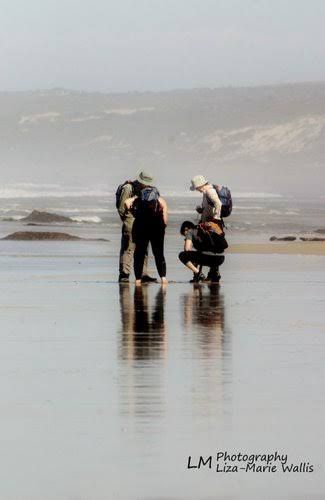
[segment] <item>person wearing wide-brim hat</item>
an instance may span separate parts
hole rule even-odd
[[[196,211],[201,215],[201,222],[204,222],[214,220],[217,222],[221,222],[221,212],[222,204],[220,200],[217,192],[213,185],[207,181],[203,175],[195,175],[191,180],[190,191],[197,191],[203,193],[202,204],[196,207]]]
[[[119,261],[119,283],[125,283],[129,282],[130,273],[133,266],[133,258],[135,247],[132,237],[132,231],[135,218],[133,212],[125,209],[125,201],[131,197],[138,195],[141,190],[142,189],[153,184],[153,176],[149,173],[142,170],[134,181],[127,181],[118,188],[119,194],[117,201],[117,209],[123,223],[122,228],[121,245]],[[148,275],[147,264],[147,254],[144,261],[142,279],[143,282],[155,282],[156,280]]]
[[[137,182],[143,187],[152,186],[154,180],[152,174],[144,171],[141,171],[138,176],[137,178]]]

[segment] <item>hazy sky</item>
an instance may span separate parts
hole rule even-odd
[[[115,91],[142,90],[163,90],[175,88],[209,87],[302,81],[325,80],[325,0],[104,0],[0,0],[1,31],[0,36],[0,90],[18,90],[59,87],[86,90]]]

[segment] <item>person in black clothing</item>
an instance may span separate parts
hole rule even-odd
[[[202,246],[202,242],[198,235],[198,228],[191,221],[184,221],[180,229],[180,233],[185,236],[184,249],[179,255],[180,261],[193,272],[193,278],[191,282],[207,281],[213,283],[218,283],[220,280],[219,266],[224,262],[224,256],[216,254],[216,252],[206,251]],[[215,251],[222,253],[227,246],[223,233],[220,237],[220,248]],[[207,279],[201,271],[201,266],[206,266],[210,268]]]
[[[153,179],[150,173],[142,171],[134,181],[126,181],[118,187],[116,194],[116,207],[121,220],[123,224],[122,226],[121,243],[119,263],[119,283],[128,283],[132,266],[135,246],[132,240],[132,231],[134,220],[133,212],[126,210],[125,203],[126,200],[135,195],[139,195],[142,189],[149,185],[152,185]],[[149,276],[148,273],[147,264],[148,256],[146,256],[143,268],[142,282],[156,282],[157,280]]]
[[[133,240],[135,244],[134,261],[134,271],[136,279],[136,286],[141,285],[141,280],[144,262],[149,243],[150,241],[157,269],[157,270],[163,284],[167,283],[166,274],[166,263],[164,255],[164,242],[165,230],[168,220],[168,210],[166,202],[160,195],[156,188],[152,187],[147,187],[141,191],[139,195],[128,199],[125,203],[127,210],[133,210],[135,218],[132,234]]]

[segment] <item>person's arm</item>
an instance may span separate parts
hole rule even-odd
[[[210,188],[206,193],[209,200],[213,205],[215,209],[215,215],[214,213],[215,218],[220,219],[221,219],[221,214],[222,204],[216,190],[214,188]]]
[[[191,251],[193,247],[193,243],[191,237],[186,236],[188,237],[185,238],[184,247],[185,252],[189,252]],[[196,274],[200,272],[200,269],[197,267],[189,260],[189,261],[185,263],[186,267],[190,269],[192,272]]]
[[[159,203],[162,210],[163,220],[166,226],[167,226],[168,222],[168,207],[166,202],[163,198],[159,197]]]
[[[126,212],[127,210],[125,204],[126,200],[128,200],[132,195],[132,188],[131,184],[126,184],[123,189],[121,195],[119,202],[118,208],[118,212],[122,220],[125,218]]]
[[[184,244],[184,251],[191,251],[193,248],[193,244],[191,239],[185,239]]]

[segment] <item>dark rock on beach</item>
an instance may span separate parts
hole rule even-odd
[[[33,210],[30,214],[22,219],[20,220],[22,221],[30,223],[58,223],[73,222],[71,218],[64,216],[52,213],[44,212],[36,210]]]
[[[301,242],[302,241],[306,241],[307,243],[307,241],[311,242],[312,241],[317,242],[321,242],[321,241],[325,242],[325,238],[317,237],[300,237]]]
[[[314,232],[321,234],[325,234],[325,229],[318,229]]]
[[[270,241],[295,241],[297,238],[294,236],[290,236],[280,237],[272,236],[271,238],[270,236]]]
[[[56,232],[20,231],[11,234],[1,239],[5,240],[28,241],[37,240],[70,241],[83,240],[80,237],[72,235],[66,233]]]
[[[11,234],[1,239],[3,240],[26,241],[39,241],[43,240],[58,241],[93,241],[108,242],[109,240],[102,238],[93,239],[91,238],[83,238],[65,233],[59,232],[54,232],[32,231],[19,231]]]
[[[325,241],[325,238],[319,237],[308,236],[304,237],[299,237],[300,240],[304,242],[316,242]],[[290,236],[280,237],[272,236],[271,238],[270,236],[270,241],[293,241],[297,240],[297,237],[295,236]],[[319,230],[315,232],[320,232],[323,230]]]

